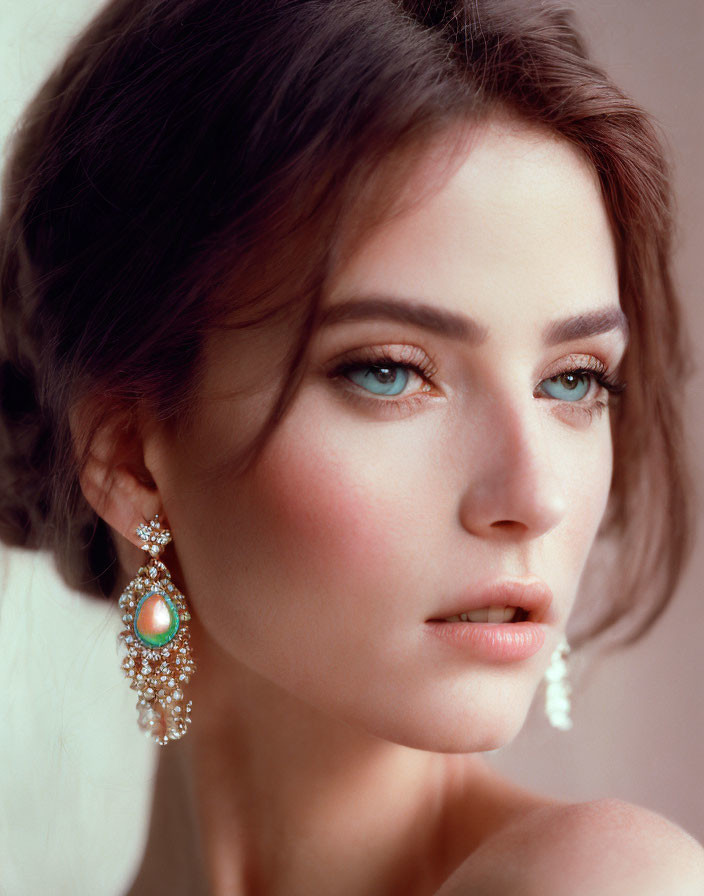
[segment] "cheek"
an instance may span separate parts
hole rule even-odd
[[[564,543],[573,545],[574,563],[577,569],[581,569],[586,561],[605,513],[610,493],[613,467],[612,442],[609,430],[604,428],[604,437],[597,440],[584,455],[573,460],[572,466],[563,470],[564,481],[568,484],[565,490],[568,497],[568,520],[563,528]]]
[[[312,579],[339,574],[345,582],[350,573],[370,563],[374,565],[384,557],[385,526],[378,483],[371,468],[360,469],[361,465],[318,444],[301,441],[290,446],[280,442],[272,448],[251,484],[249,503],[269,538],[276,542],[278,563],[287,570],[305,567]]]
[[[179,519],[171,520],[185,535],[179,555],[202,620],[210,631],[228,631],[239,641],[251,638],[260,641],[263,624],[293,632],[303,621],[316,617],[359,627],[361,610],[375,612],[379,592],[400,593],[394,578],[408,566],[411,531],[409,516],[419,502],[412,486],[423,477],[419,458],[407,456],[403,464],[394,463],[394,447],[385,446],[384,462],[374,461],[373,442],[337,428],[327,428],[315,417],[322,412],[316,406],[287,416],[270,440],[255,467],[245,475],[192,484],[188,499],[177,495]]]
[[[325,405],[311,403],[308,408],[286,422],[271,442],[254,474],[245,485],[245,501],[260,524],[260,537],[276,544],[275,568],[290,576],[292,584],[311,582],[326,592],[347,591],[357,599],[376,586],[390,585],[395,572],[406,568],[413,548],[413,533],[419,530],[413,520],[420,515],[418,484],[428,475],[420,451],[409,452],[402,436],[389,433],[388,439],[373,438],[360,427],[331,426],[323,419],[317,420]],[[341,592],[337,599],[345,603]]]

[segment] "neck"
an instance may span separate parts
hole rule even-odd
[[[402,893],[412,896],[433,893],[502,816],[497,804],[497,778],[477,755],[429,753],[385,741],[314,708],[221,653],[211,644],[207,652],[201,643],[199,668],[188,691],[193,700],[193,723],[183,740],[162,748],[145,869],[162,848],[177,855],[169,866],[188,894],[206,892],[221,896],[271,896],[326,892],[341,895]]]

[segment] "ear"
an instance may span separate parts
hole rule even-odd
[[[162,508],[161,499],[156,485],[144,462],[143,438],[138,416],[134,411],[119,409],[108,412],[104,407],[98,408],[95,400],[81,402],[70,411],[69,418],[74,447],[78,457],[87,450],[87,456],[79,476],[80,486],[86,499],[100,517],[114,530],[138,548],[142,544],[135,531],[140,523],[151,520]]]

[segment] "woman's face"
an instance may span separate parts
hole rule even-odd
[[[620,309],[615,251],[596,175],[575,148],[547,132],[496,120],[478,132],[465,159],[439,191],[379,229],[336,273],[324,306],[338,310],[313,338],[311,363],[295,400],[255,467],[238,476],[233,459],[262,423],[278,389],[288,333],[224,333],[208,343],[202,400],[193,426],[175,442],[159,431],[146,445],[146,460],[160,490],[183,582],[198,625],[201,675],[207,670],[209,644],[226,656],[234,677],[243,666],[311,705],[387,740],[434,751],[469,752],[496,748],[516,735],[567,620],[611,489],[612,447],[607,392],[591,375],[559,376],[587,366],[613,375],[625,348],[624,332],[610,321],[607,331],[579,334],[563,321]],[[511,660],[449,643],[429,632],[428,620],[458,613],[471,591],[507,577],[543,580],[554,596],[541,625],[545,643],[531,656]],[[375,314],[340,314],[342,304],[380,298],[400,309],[423,304],[430,310],[414,321]],[[423,325],[436,319],[430,312],[455,320],[454,329]]]

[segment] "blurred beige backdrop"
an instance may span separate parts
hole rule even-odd
[[[137,731],[133,696],[120,673],[116,637],[120,625],[113,609],[73,595],[59,582],[47,558],[3,549],[0,560],[0,895],[21,896],[41,893],[120,895],[137,859],[147,814],[154,751]],[[704,701],[701,695],[704,667],[702,656],[704,553],[700,548],[669,610],[652,633],[636,647],[592,665],[588,655],[573,658],[573,730],[562,734],[547,726],[539,693],[526,726],[514,743],[490,755],[491,763],[523,784],[560,797],[579,800],[612,795],[656,810],[704,841]],[[699,169],[704,136],[703,83],[704,3],[700,0],[573,0],[596,60],[662,124],[674,163],[679,210],[677,275],[695,345],[704,335],[702,231],[704,227],[704,182]],[[0,139],[3,143],[24,103],[68,40],[100,4],[92,0],[55,0],[51,5],[35,0],[0,0]],[[704,478],[704,466],[694,450],[704,435],[704,403],[701,372],[687,389],[690,441],[700,484]]]

